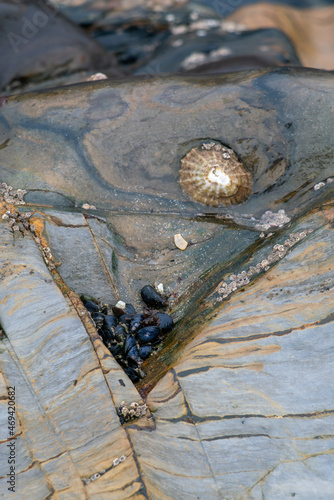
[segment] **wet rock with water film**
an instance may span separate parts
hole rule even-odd
[[[8,420],[8,387],[17,387],[16,411],[17,493],[23,497],[32,491],[35,500],[64,495],[77,498],[168,499],[232,499],[330,498],[333,490],[333,414],[332,403],[333,297],[333,164],[332,101],[334,78],[330,72],[302,68],[280,67],[212,76],[177,75],[94,81],[82,85],[0,98],[0,181],[6,184],[0,202],[1,419]],[[251,177],[251,191],[239,204],[209,206],[187,195],[179,184],[181,159],[208,141],[232,149]],[[142,287],[163,283],[166,309],[146,309],[141,297]],[[172,23],[188,24],[189,10],[183,5]],[[5,458],[9,436],[4,425],[0,448]],[[180,233],[188,244],[185,250],[175,246],[174,237]],[[10,496],[4,476],[0,480],[6,499]],[[88,12],[88,5],[99,5],[93,0],[84,4],[81,12]],[[80,12],[80,1],[72,12]]]

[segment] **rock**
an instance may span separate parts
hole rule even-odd
[[[24,88],[29,83],[36,83],[61,76],[69,73],[73,74],[85,71],[100,71],[107,72],[109,76],[120,76],[125,73],[118,69],[114,58],[96,42],[88,37],[85,32],[73,24],[59,13],[57,8],[43,1],[38,2],[0,2],[0,90],[6,90],[7,93],[12,90]],[[74,83],[71,76],[67,83]],[[85,80],[81,75],[77,81]]]
[[[2,178],[9,184],[29,190],[24,199],[33,205],[53,205],[45,210],[44,227],[61,275],[69,287],[79,293],[86,292],[106,303],[116,303],[119,297],[141,309],[139,292],[145,282],[163,281],[176,295],[170,299],[178,305],[175,318],[183,316],[187,307],[184,292],[200,296],[210,286],[216,286],[214,275],[222,271],[235,255],[240,255],[257,240],[257,228],[268,210],[276,214],[283,209],[290,220],[311,206],[333,189],[328,185],[316,192],[312,187],[332,175],[333,156],[327,145],[331,142],[331,75],[304,69],[280,69],[217,77],[172,77],[167,80],[138,78],[132,81],[113,83],[106,81],[71,87],[65,91],[49,91],[40,95],[12,97],[2,103],[1,112],[10,127],[3,122],[0,127]],[[180,160],[199,139],[208,136],[207,122],[211,122],[210,135],[236,152],[253,176],[253,193],[246,203],[229,207],[206,207],[189,199],[178,184]],[[193,244],[175,260],[173,238],[177,231],[186,234]],[[96,210],[89,214],[81,214],[82,200],[87,200],[87,185]],[[58,176],[50,175],[43,165],[52,165],[62,173]],[[150,135],[150,148],[142,148],[142,139]],[[19,128],[32,139],[27,141],[15,132]],[[305,117],[305,101],[309,102],[309,112]],[[316,97],[320,91],[324,100],[320,103]],[[162,177],[154,175],[158,164]],[[150,120],[150,109],[158,113]],[[192,118],[194,113],[203,118],[197,121]],[[148,206],[154,211],[147,216]],[[199,276],[207,276],[201,283]],[[69,210],[58,210],[65,205]],[[134,110],[129,118],[128,109]],[[191,222],[197,214],[196,223]]]
[[[287,36],[277,29],[248,30],[231,32],[226,31],[224,21],[218,22],[213,28],[208,27],[206,36],[199,36],[197,29],[185,26],[185,33],[180,34],[176,33],[170,37],[155,51],[154,55],[147,63],[136,70],[136,74],[146,74],[186,72],[193,74],[204,74],[225,73],[279,66],[300,66],[300,62],[293,46]]]
[[[251,286],[234,295],[220,307],[218,314],[184,350],[171,369],[149,394],[148,404],[153,409],[157,427],[154,435],[130,430],[135,449],[140,451],[139,464],[145,475],[149,491],[154,491],[157,498],[178,498],[181,489],[191,498],[209,499],[233,498],[276,499],[293,496],[309,499],[319,497],[325,500],[334,484],[332,469],[334,462],[331,454],[333,418],[330,403],[334,397],[333,385],[325,381],[331,380],[331,352],[334,346],[332,305],[334,297],[333,279],[334,233],[327,216],[320,212],[300,219],[292,229],[296,231],[310,227],[314,231],[303,240],[279,263]]]
[[[332,490],[332,373],[331,368],[333,283],[333,183],[327,181],[332,177],[332,74],[319,71],[283,68],[212,77],[141,78],[113,83],[106,81],[1,100],[0,149],[0,179],[17,188],[26,189],[34,230],[23,234],[10,228],[5,218],[0,223],[0,321],[3,328],[1,366],[1,419],[8,421],[7,386],[17,386],[17,440],[19,485],[38,499],[74,491],[77,498],[200,498],[263,498],[290,497],[327,498]],[[103,302],[116,303],[119,296],[141,311],[139,293],[144,283],[162,281],[170,293],[169,306],[178,324],[164,340],[163,348],[144,363],[145,380],[136,388],[105,347],[77,295],[85,291]],[[253,177],[253,193],[245,203],[228,207],[207,207],[186,198],[178,183],[180,160],[192,148],[208,138],[233,148]],[[121,427],[115,408],[147,396],[155,421],[146,416]],[[175,249],[172,237],[178,230],[193,242],[184,253]],[[2,456],[7,457],[7,427],[2,425]],[[97,209],[83,214],[82,204],[87,201]],[[130,366],[125,369],[137,384],[139,376]],[[56,262],[49,271],[40,252],[49,263]],[[2,214],[9,208],[1,201]],[[10,210],[27,210],[21,205]]]
[[[128,438],[119,420],[110,394],[112,390],[117,405],[124,399],[139,398],[127,376],[106,350],[95,334],[94,341],[95,347],[104,359],[104,365],[108,367],[108,375],[103,374],[101,362],[94,349],[88,334],[71,302],[65,299],[46,268],[38,247],[29,235],[21,239],[19,245],[15,245],[11,231],[3,222],[0,226],[0,241],[1,251],[0,318],[5,334],[1,342],[1,415],[8,414],[8,401],[7,386],[15,387],[16,419],[15,434],[16,474],[20,476],[15,495],[26,495],[27,490],[37,500],[58,492],[62,496],[65,484],[68,496],[79,499],[122,491],[122,498],[134,496],[145,499],[140,492],[144,485],[138,478],[139,473]],[[2,425],[1,456],[8,458],[8,428]],[[14,494],[8,490],[7,478],[3,477],[0,481],[4,499]],[[125,466],[114,467],[112,460],[122,455],[126,456]],[[99,481],[87,482],[94,474],[100,474]]]
[[[280,30],[286,34],[294,46],[303,66],[324,69],[333,70],[333,62],[332,55],[334,48],[334,32],[332,28],[332,22],[334,14],[334,9],[333,5],[322,6],[317,8],[306,9],[302,9],[286,5],[278,5],[266,3],[262,3],[256,5],[244,6],[231,14],[226,20],[228,21],[245,24],[250,29],[255,30],[261,28],[275,28]]]

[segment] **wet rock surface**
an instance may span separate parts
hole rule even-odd
[[[27,190],[25,200],[43,208],[45,229],[61,274],[68,285],[80,294],[87,293],[107,303],[116,303],[120,296],[136,307],[140,304],[138,291],[148,282],[163,281],[172,293],[170,305],[177,307],[176,318],[182,317],[189,296],[200,298],[203,291],[216,284],[225,268],[247,249],[261,241],[260,234],[276,231],[283,225],[330,198],[334,184],[325,184],[319,191],[313,188],[333,175],[332,164],[331,100],[332,78],[328,73],[301,69],[283,69],[217,77],[209,82],[203,77],[174,77],[167,81],[157,78],[115,83],[101,82],[70,88],[62,93],[58,91],[9,98],[2,105],[1,142],[0,159],[4,181]],[[229,207],[206,207],[189,199],[178,183],[181,158],[193,147],[199,145],[208,134],[215,140],[227,145],[236,152],[253,178],[253,191],[246,203]],[[175,248],[174,235],[180,233],[189,244],[185,252]],[[88,201],[96,210],[82,209]],[[57,210],[47,207],[54,203],[57,195]],[[284,210],[285,216],[281,218],[279,210]],[[206,277],[197,283],[199,276]]]
[[[27,490],[36,500],[57,496],[64,498],[166,499],[272,499],[291,498],[328,500],[333,490],[333,400],[332,379],[334,182],[332,116],[333,74],[302,68],[261,69],[234,74],[205,76],[212,68],[202,67],[203,76],[147,76],[97,82],[0,99],[0,180],[7,183],[0,193],[0,323],[0,374],[1,470],[6,470],[8,385],[17,389],[16,409],[17,497],[25,499]],[[167,44],[173,27],[197,23],[190,3],[173,12],[175,2],[148,2],[143,7],[134,2],[91,2],[62,3],[65,10],[94,34],[110,36],[111,46],[129,26],[133,27],[151,11],[151,48],[144,45],[148,24],[127,33],[117,59],[127,58],[138,41],[137,57],[124,63],[133,69],[146,64],[145,57],[161,57],[155,42]],[[179,185],[181,158],[207,140],[233,149],[252,176],[252,192],[245,203],[211,208],[188,198]],[[164,287],[166,298],[159,311],[145,311],[142,300],[155,298],[150,288],[140,292],[149,283]],[[271,59],[289,49],[286,38],[274,30],[264,30],[273,35]],[[206,55],[215,58],[210,36],[187,31],[182,36],[188,46],[207,36]],[[200,14],[211,20],[214,5],[205,5]],[[12,498],[3,475],[0,479],[5,498]],[[174,243],[178,234],[186,243],[183,250]],[[260,48],[263,31],[252,35]],[[249,35],[245,32],[229,37],[235,41]],[[112,22],[117,18],[118,28],[112,34]],[[145,371],[145,378],[139,376],[138,366]],[[166,61],[172,62],[166,48]]]
[[[42,1],[38,3],[29,1],[20,3],[12,2],[0,2],[0,90],[9,93],[30,84],[30,88],[35,84],[66,75],[62,84],[73,83],[84,80],[83,72],[107,71],[110,76],[120,76],[124,73],[118,68],[114,58],[96,42],[88,37],[86,33],[61,15],[57,8]],[[61,81],[57,80],[53,86],[59,85]],[[79,73],[78,78],[73,75]]]
[[[229,32],[224,24],[217,21],[217,27],[209,28],[205,37],[198,36],[198,30],[178,34],[177,30],[156,52],[146,65],[140,67],[135,73],[154,75],[160,73],[169,73],[184,72],[192,74],[210,74],[249,70],[267,67],[284,66],[300,66],[300,62],[290,41],[282,32],[273,29],[248,31],[244,29],[239,31],[236,24],[233,32]]]

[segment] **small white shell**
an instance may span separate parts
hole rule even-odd
[[[250,174],[246,169],[241,161],[237,157],[234,151],[220,144],[212,142],[205,143],[200,147],[191,149],[186,156],[181,159],[180,177],[179,182],[184,192],[194,200],[203,204],[211,206],[225,205],[242,203],[248,199],[252,191],[252,179]]]
[[[164,291],[164,287],[162,283],[156,282],[155,285],[156,290],[160,293],[163,293]]]
[[[92,75],[85,81],[95,81],[104,80],[108,78],[105,74],[101,73],[96,73]]]
[[[177,234],[175,235],[174,236],[174,242],[176,247],[182,250],[184,250],[187,248],[188,244],[188,242],[183,238],[181,234]]]

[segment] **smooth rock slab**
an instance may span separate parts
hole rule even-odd
[[[140,492],[145,490],[135,463],[128,438],[121,426],[115,410],[113,397],[88,334],[74,309],[65,299],[46,268],[39,250],[29,235],[16,237],[3,222],[0,226],[1,255],[0,260],[0,320],[6,336],[1,343],[1,369],[3,377],[1,414],[7,415],[7,386],[16,386],[16,420],[17,498],[27,498],[27,491],[37,500],[55,495],[59,498],[104,498],[111,495],[115,498],[144,498]],[[0,478],[2,498],[12,498],[12,492],[7,490],[6,475]],[[6,432],[0,444],[1,456],[8,457],[7,444],[11,439]],[[107,471],[100,479],[90,484],[84,483],[90,476],[103,470]],[[113,459],[125,454],[126,460],[117,467],[112,467]],[[133,397],[133,389],[128,394],[125,383],[122,397],[126,400]],[[125,373],[118,367],[118,378],[127,380]],[[6,474],[8,466],[5,459],[1,471]]]
[[[287,498],[294,494],[303,500],[325,498],[334,487],[333,467],[334,393],[331,381],[334,366],[332,356],[334,345],[333,330],[334,268],[333,264],[334,234],[332,227],[322,215],[318,214],[306,218],[299,222],[299,227],[315,227],[314,231],[295,248],[273,269],[242,291],[236,293],[225,303],[216,319],[186,348],[179,361],[165,376],[149,394],[148,402],[155,411],[156,435],[142,436],[137,430],[130,430],[131,438],[153,499],[182,497],[188,499],[225,498],[229,500]],[[149,444],[146,451],[143,445],[145,439]]]
[[[5,90],[9,93],[13,90],[24,87],[28,83],[36,83],[71,73],[99,70],[107,70],[110,76],[120,76],[124,73],[119,69],[113,56],[95,41],[90,39],[86,33],[60,14],[58,8],[41,0],[37,2],[30,1],[22,2],[0,2],[0,90]],[[68,79],[65,83],[73,83],[73,76]]]

